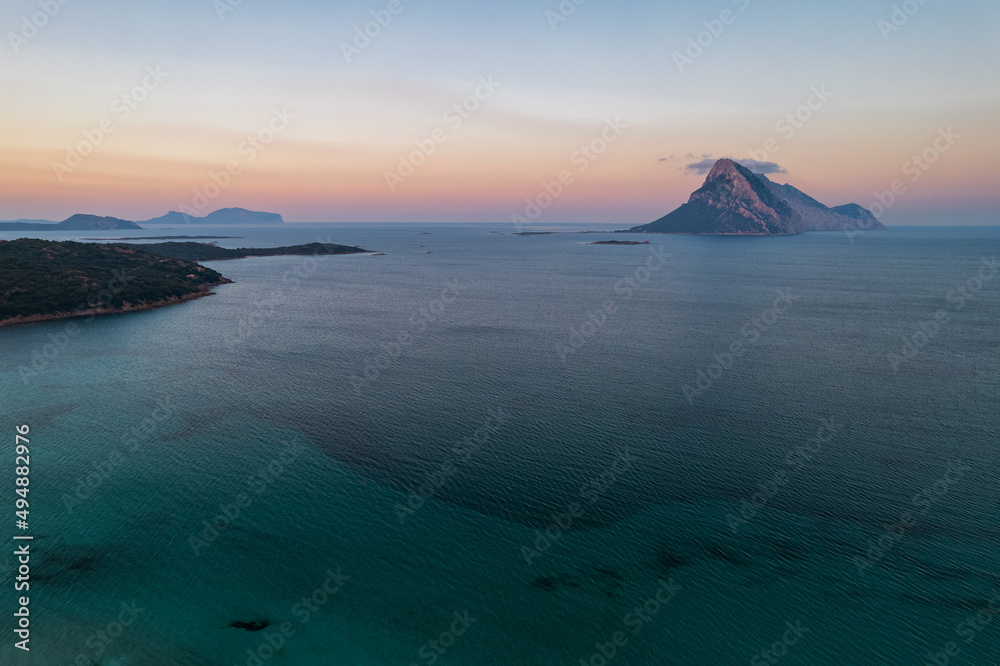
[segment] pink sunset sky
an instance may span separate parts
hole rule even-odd
[[[685,201],[704,179],[704,162],[727,156],[771,162],[769,178],[792,184],[831,206],[851,202],[868,206],[898,179],[906,188],[882,218],[888,224],[996,224],[1000,210],[996,155],[1000,151],[999,10],[995,3],[926,3],[903,23],[888,4],[855,1],[803,8],[800,3],[729,0],[718,3],[586,3],[564,17],[555,2],[514,2],[491,8],[447,1],[402,2],[385,22],[386,1],[334,7],[317,2],[244,2],[222,13],[210,1],[184,0],[163,6],[68,2],[33,34],[24,22],[40,11],[38,3],[15,0],[0,10],[0,24],[8,31],[0,55],[0,219],[62,219],[80,211],[141,221],[196,202],[206,213],[229,205],[281,213],[288,222],[507,221],[567,170],[573,177],[540,221],[626,226],[652,221]],[[609,119],[622,129],[609,140],[599,139]],[[375,37],[358,38],[367,25]],[[593,159],[580,155],[591,144]],[[381,15],[386,25],[370,28]]]

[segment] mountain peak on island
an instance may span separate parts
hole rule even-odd
[[[701,187],[691,195],[688,202],[669,214],[651,223],[632,228],[629,232],[660,233],[767,235],[799,234],[808,231],[854,229],[885,229],[872,213],[856,203],[830,208],[790,185],[774,183],[762,174],[757,174],[732,159],[722,158],[714,164]]]
[[[722,178],[727,178],[734,179],[740,176],[740,170],[750,171],[728,158],[723,158],[716,161],[706,178],[706,183],[715,180]]]
[[[204,217],[197,217],[183,212],[171,211],[165,215],[145,221],[144,224],[285,224],[281,214],[251,211],[243,208],[225,208],[216,211]]]

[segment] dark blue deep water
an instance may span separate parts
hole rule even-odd
[[[0,329],[3,432],[11,444],[0,460],[1,507],[13,514],[14,425],[31,425],[32,638],[30,660],[13,647],[11,569],[1,571],[2,664],[73,664],[506,665],[922,664],[948,648],[952,665],[1000,664],[1000,279],[988,262],[1000,253],[1000,228],[900,228],[848,238],[841,232],[770,238],[649,236],[650,246],[590,246],[600,235],[513,236],[510,226],[429,225],[290,225],[280,227],[147,230],[144,235],[222,233],[225,247],[282,245],[322,240],[361,245],[386,256],[272,257],[209,263],[236,283],[219,287],[214,296],[159,310],[80,321],[78,336],[65,337],[67,321]],[[252,633],[226,625],[267,619],[269,628]]]

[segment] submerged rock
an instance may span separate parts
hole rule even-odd
[[[656,555],[657,562],[660,566],[669,571],[680,567],[687,566],[689,562],[668,548],[664,547],[659,549]]]
[[[225,628],[232,628],[243,629],[249,632],[255,632],[260,631],[270,626],[270,621],[266,619],[259,622],[255,621],[247,622],[235,621],[226,626]]]

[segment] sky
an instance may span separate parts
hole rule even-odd
[[[175,209],[202,215],[229,205],[281,213],[288,222],[508,222],[518,214],[538,223],[601,223],[618,228],[653,221],[685,201],[704,179],[705,164],[725,156],[754,161],[774,180],[791,183],[828,205],[882,203],[887,224],[999,224],[998,154],[1000,146],[1000,4],[992,0],[846,0],[824,3],[766,0],[509,0],[491,3],[450,0],[365,0],[331,3],[314,0],[5,0],[0,12],[0,219],[60,219],[82,212],[142,221]]]

